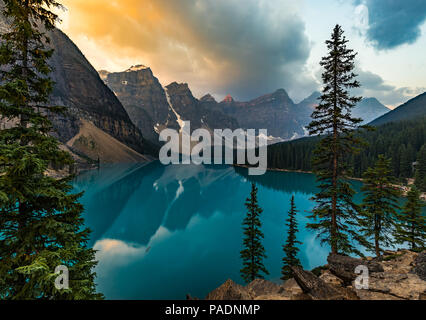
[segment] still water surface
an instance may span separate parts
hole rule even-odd
[[[242,242],[242,221],[245,215],[245,200],[249,194],[252,181],[257,182],[259,203],[264,211],[262,215],[263,231],[265,235],[264,244],[268,257],[264,263],[271,274],[266,279],[279,282],[283,246],[287,230],[285,224],[291,196],[295,196],[298,213],[300,249],[300,259],[306,270],[326,263],[328,249],[321,246],[314,233],[305,229],[308,212],[315,206],[310,199],[315,191],[315,178],[312,174],[280,172],[269,172],[262,176],[247,176],[247,169],[224,166],[183,165],[165,166],[155,162],[145,165],[118,165],[86,172],[76,178],[74,185],[76,191],[85,191],[82,201],[86,209],[84,216],[87,225],[92,231],[90,245],[96,249],[99,263],[96,269],[98,288],[109,299],[185,299],[186,293],[202,298],[229,278],[243,285],[239,272],[241,265],[239,254]],[[358,192],[361,184],[354,180],[354,187]],[[356,197],[360,200],[359,192]]]

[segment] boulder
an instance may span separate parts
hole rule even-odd
[[[426,292],[426,282],[419,278],[416,274],[408,273],[400,273],[402,274],[384,272],[382,273],[375,273],[370,275],[369,282],[369,287],[368,291],[392,296],[399,299],[414,300],[420,300],[422,293]]]
[[[283,290],[283,291],[292,296],[295,296],[303,294],[303,291],[297,283],[295,279],[293,278],[292,278],[288,280],[284,282],[285,283],[281,286]]]
[[[253,300],[253,295],[251,295],[249,291],[244,287],[236,283],[231,280],[227,280],[224,284],[207,295],[206,300]]]
[[[186,295],[186,300],[190,301],[199,300],[197,297],[193,297],[189,294]]]
[[[396,252],[392,255],[387,256],[384,261],[381,262],[385,272],[390,273],[394,273],[398,274],[411,272],[413,268],[414,262],[418,254],[414,252],[407,250],[401,250]]]
[[[414,261],[414,265],[413,272],[419,276],[419,278],[423,280],[424,281],[426,281],[426,251],[423,251],[416,257]]]
[[[257,296],[268,295],[273,295],[278,294],[283,291],[282,287],[279,285],[270,281],[269,281],[262,279],[256,279],[245,287],[251,294],[257,297]]]
[[[426,300],[425,261],[425,252],[419,254],[406,250],[401,250],[397,252],[389,252],[381,262],[376,259],[367,260],[333,255],[329,255],[329,269],[323,268],[319,277],[310,271],[306,271],[299,267],[292,267],[294,278],[288,280],[281,285],[269,281],[257,279],[245,287],[239,285],[229,280],[223,285],[208,295],[207,299],[212,300],[360,300]],[[354,279],[358,276],[354,272],[357,265],[365,265],[369,268],[368,289],[354,289],[355,285]],[[351,279],[353,279],[348,285],[347,282]]]

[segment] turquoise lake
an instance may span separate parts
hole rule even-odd
[[[246,169],[227,166],[180,165],[164,166],[157,162],[144,165],[117,165],[86,172],[78,176],[74,183],[75,191],[86,191],[81,200],[85,207],[85,223],[92,231],[90,245],[98,251],[97,282],[99,291],[105,294],[107,299],[185,299],[186,294],[202,298],[229,278],[243,285],[239,272],[241,268],[240,252],[242,248],[242,222],[245,215],[244,203],[250,192],[251,182],[257,182],[259,203],[264,211],[261,217],[265,236],[264,245],[268,257],[264,262],[270,274],[266,279],[279,282],[283,246],[287,230],[285,224],[291,196],[295,195],[298,214],[299,231],[298,238],[302,243],[299,257],[305,269],[311,269],[326,263],[328,248],[322,246],[314,233],[305,229],[308,213],[315,205],[310,199],[315,191],[315,178],[312,174],[281,172],[268,172],[262,176],[248,176]],[[362,183],[354,181],[354,187],[358,191]],[[361,195],[357,193],[357,201],[361,200]]]

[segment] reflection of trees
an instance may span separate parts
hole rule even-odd
[[[308,194],[312,194],[316,192],[316,185],[315,176],[311,174],[300,173],[296,172],[290,172],[268,171],[263,175],[257,176],[252,176],[248,175],[248,169],[241,167],[234,167],[235,172],[240,175],[247,179],[248,181],[256,183],[273,190],[282,191],[289,193],[298,192]]]
[[[247,169],[243,167],[233,167],[236,173],[246,178],[250,182],[258,183],[259,184],[270,189],[291,193],[298,192],[306,194],[313,194],[317,192],[315,175],[307,173],[275,171],[267,171],[264,175],[258,176],[250,176]],[[362,195],[360,191],[361,182],[357,180],[349,180],[356,193],[354,198],[355,202],[360,203],[362,200]]]

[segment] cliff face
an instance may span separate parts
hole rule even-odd
[[[55,83],[53,92],[51,96],[51,104],[63,106],[67,108],[65,115],[48,115],[52,120],[55,130],[53,134],[63,143],[67,142],[79,133],[82,124],[81,120],[89,121],[104,132],[125,145],[140,153],[154,153],[155,147],[146,141],[137,127],[133,124],[121,103],[108,87],[104,84],[99,75],[72,41],[61,30],[55,29],[46,33],[50,40],[49,46],[55,51],[49,62],[53,70],[50,76]],[[8,30],[8,24],[4,18],[0,16],[0,29],[4,31]]]
[[[166,87],[168,95],[169,95],[171,104],[175,112],[184,120],[191,120],[191,129],[204,128],[212,130],[217,129],[223,129],[228,128],[233,130],[238,128],[239,124],[236,119],[220,111],[203,104],[200,100],[194,98],[187,84],[180,84],[173,82]]]
[[[147,148],[141,133],[132,122],[118,99],[103,82],[96,71],[85,58],[81,52],[67,36],[59,30],[55,30],[49,33],[52,47],[56,50],[50,62],[54,70],[50,77],[56,82],[52,96],[52,102],[58,105],[66,106],[68,110],[66,117],[54,117],[54,124],[60,140],[66,142],[78,133],[80,126],[79,118],[92,122],[97,127],[139,153],[145,153]]]
[[[146,138],[154,142],[158,142],[158,132],[159,128],[166,127],[175,129],[179,128],[176,117],[170,110],[165,91],[150,69],[143,66],[136,66],[122,72],[102,74],[105,82],[113,91],[125,108],[132,120]]]
[[[165,128],[169,128],[177,130],[180,128],[179,121],[190,121],[192,130],[199,128],[217,129],[228,128],[234,129],[238,127],[237,121],[231,117],[226,115],[219,111],[203,106],[203,103],[193,96],[187,84],[179,84],[174,82],[164,88],[153,74],[150,68],[140,65],[134,66],[123,72],[111,73],[104,71],[100,71],[99,73],[104,81],[114,92],[126,109],[131,119],[138,127],[146,138],[153,142],[158,142],[158,133]]]

